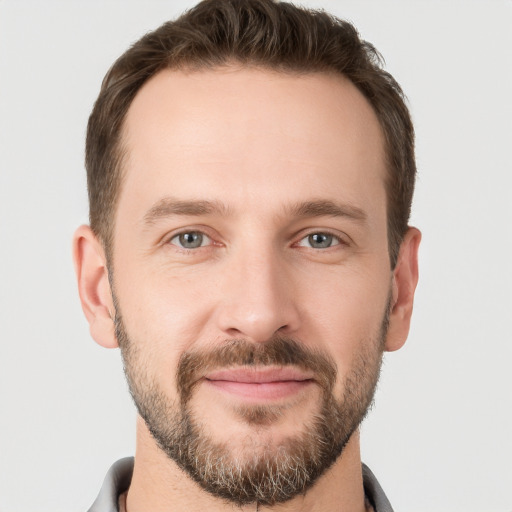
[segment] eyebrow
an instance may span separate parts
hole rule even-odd
[[[328,200],[314,200],[295,204],[290,209],[291,215],[298,217],[320,217],[324,216],[335,217],[345,217],[356,221],[363,222],[367,220],[367,215],[365,211],[358,207],[345,203],[338,203]]]
[[[151,224],[155,222],[159,219],[171,216],[195,216],[217,214],[226,216],[230,213],[228,207],[222,203],[217,201],[197,200],[179,200],[171,197],[167,197],[160,200],[152,207],[148,210],[144,216],[144,223]]]
[[[180,200],[171,197],[167,197],[160,200],[145,213],[144,218],[144,223],[148,225],[152,224],[162,218],[173,216],[191,216],[212,215],[229,216],[232,212],[230,208],[220,201],[198,200]],[[343,217],[360,222],[366,221],[368,215],[361,208],[345,203],[339,203],[329,200],[318,199],[294,204],[289,207],[285,208],[285,212],[290,216],[302,218],[313,217]]]

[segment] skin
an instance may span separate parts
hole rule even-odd
[[[208,348],[236,338],[263,344],[276,333],[288,336],[331,357],[338,370],[334,396],[341,398],[346,376],[364,345],[376,337],[388,300],[391,296],[390,322],[384,349],[390,351],[401,348],[407,337],[418,275],[417,252],[421,233],[411,227],[404,238],[396,268],[390,269],[386,222],[385,163],[382,133],[373,110],[356,88],[342,77],[324,74],[293,75],[235,65],[220,69],[196,72],[164,70],[148,81],[136,96],[127,114],[123,135],[127,151],[122,188],[115,220],[113,256],[113,282],[127,331],[145,360],[148,370],[172,401],[177,398],[174,374],[182,352]],[[320,393],[314,384],[277,396],[246,396],[203,383],[197,386],[191,403],[195,414],[208,426],[208,432],[217,441],[227,441],[236,453],[276,444],[299,431],[317,409]],[[198,510],[224,511],[236,508],[205,493],[162,453],[139,417],[135,471],[127,499],[128,511]],[[112,318],[114,309],[103,248],[88,226],[81,226],[75,234],[74,251],[81,301],[94,339],[104,347],[117,347]],[[354,433],[340,458],[306,494],[278,506],[258,510],[364,511],[358,431]],[[281,419],[260,430],[239,419],[235,407],[255,402],[283,406]],[[193,231],[207,235],[203,246],[189,251],[179,247],[178,234]],[[337,205],[344,215],[308,211],[298,212],[296,206],[310,202]],[[197,210],[197,201],[210,201],[219,207],[210,211],[176,211],[176,201],[186,201]],[[334,234],[332,247],[312,248],[308,236],[314,233]],[[255,511],[256,504],[242,508]]]

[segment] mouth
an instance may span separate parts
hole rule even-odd
[[[205,383],[218,391],[232,395],[242,399],[259,402],[273,401],[290,397],[303,391],[314,383],[313,375],[293,367],[244,368],[227,369],[211,372],[204,376]]]

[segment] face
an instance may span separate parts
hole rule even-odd
[[[162,71],[140,90],[129,110],[123,132],[126,155],[122,188],[116,215],[111,273],[116,307],[116,329],[131,390],[141,414],[159,446],[208,491],[239,503],[284,501],[303,491],[336,460],[371,402],[378,375],[387,326],[392,275],[389,262],[386,227],[385,162],[382,136],[374,113],[360,93],[345,79],[323,74],[296,75],[236,67],[198,72]],[[274,475],[283,475],[274,486],[267,485]]]

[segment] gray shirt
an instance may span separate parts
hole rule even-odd
[[[118,512],[118,499],[121,494],[128,489],[132,477],[134,461],[134,457],[127,457],[120,460],[113,464],[106,476],[99,494],[97,498],[88,512]],[[366,497],[373,507],[376,512],[394,512],[388,500],[376,478],[368,467],[363,464],[362,467],[364,488]]]

